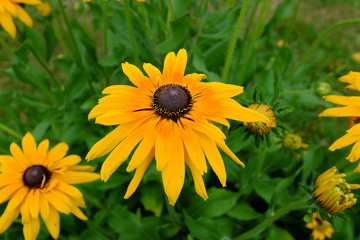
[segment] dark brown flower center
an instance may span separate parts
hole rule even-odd
[[[50,174],[49,170],[45,167],[41,165],[34,165],[25,170],[23,177],[24,184],[30,188],[41,188],[47,183],[50,178]]]
[[[180,117],[189,112],[192,106],[193,102],[191,95],[189,91],[185,86],[174,84],[167,84],[162,86],[161,86],[154,92],[153,99],[153,106],[157,114],[165,118],[169,118],[176,122]]]

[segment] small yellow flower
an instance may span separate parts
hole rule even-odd
[[[269,122],[263,123],[265,122],[246,122],[244,123],[244,127],[251,130],[254,133],[261,135],[265,134],[270,132],[272,128],[276,127],[276,118],[273,111],[270,106],[263,104],[252,104],[248,107],[260,113],[265,116],[269,119]]]
[[[360,64],[360,52],[356,52],[352,54],[351,59],[356,63]]]
[[[309,222],[306,225],[307,228],[312,229],[313,229],[312,235],[314,240],[323,240],[326,238],[331,238],[332,234],[334,231],[334,230],[331,224],[327,221],[322,220],[318,212],[314,213],[313,214],[313,219]]]
[[[282,48],[282,47],[287,45],[283,39],[279,40],[278,40],[276,44],[278,48]]]
[[[329,95],[323,97],[326,101],[341,105],[343,106],[331,108],[325,110],[318,115],[321,117],[351,117],[354,119],[360,116],[360,96],[345,96]],[[357,161],[360,157],[360,124],[356,124],[351,127],[344,136],[335,141],[329,148],[330,151],[334,151],[352,144],[355,143],[353,146],[351,151],[347,158],[351,162]],[[360,72],[351,72],[346,75],[339,78],[339,81],[344,82],[350,84],[344,88],[347,90],[355,90],[360,91]],[[360,172],[360,163],[354,171]]]
[[[39,12],[41,16],[45,17],[49,16],[52,10],[50,4],[46,1],[44,2],[43,2],[39,5],[36,6],[38,11]]]
[[[18,4],[22,3],[30,5],[37,5],[41,4],[41,0],[1,0],[0,3],[0,23],[4,29],[12,38],[16,38],[16,28],[13,20],[12,17],[16,17],[29,27],[33,27],[33,22],[31,18],[27,12]]]
[[[302,138],[298,135],[289,133],[289,134],[286,135],[283,140],[283,146],[288,149],[293,150],[297,150],[301,148],[307,148],[309,145],[302,142]]]
[[[351,192],[352,189],[356,189],[360,188],[359,184],[348,184],[344,178],[346,175],[345,173],[335,174],[337,172],[337,168],[334,166],[319,176],[316,180],[314,185],[315,189],[313,193],[315,201],[319,201],[317,204],[329,213],[337,213],[342,211],[347,208],[349,208],[355,204],[357,200]]]
[[[41,217],[51,235],[54,239],[58,239],[60,228],[60,217],[59,212],[67,214],[73,213],[74,215],[83,220],[88,220],[79,207],[85,208],[85,204],[82,193],[75,187],[71,185],[93,181],[99,179],[99,174],[88,172],[93,170],[91,166],[77,165],[82,159],[77,155],[66,155],[69,146],[65,143],[60,143],[49,150],[49,140],[44,140],[37,146],[34,138],[31,133],[27,133],[22,140],[22,150],[17,144],[13,143],[10,146],[11,155],[0,155],[0,204],[9,200],[8,204],[4,212],[0,218],[0,234],[6,231],[17,217],[21,213],[25,240],[35,240],[40,230],[40,222],[39,217]]]

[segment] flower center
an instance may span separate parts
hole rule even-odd
[[[47,168],[41,165],[34,165],[25,170],[23,177],[24,184],[30,188],[41,188],[47,183],[50,178],[50,173]]]
[[[166,84],[161,86],[154,92],[153,99],[153,106],[155,110],[156,114],[157,114],[165,118],[171,119],[176,122],[180,117],[189,112],[193,104],[192,97],[188,89],[184,86],[176,84]]]

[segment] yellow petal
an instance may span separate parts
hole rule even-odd
[[[22,175],[18,173],[14,172],[9,172],[11,173],[1,173],[0,176],[0,189],[4,187],[5,186],[14,184],[18,184],[22,183]]]
[[[185,49],[180,49],[176,57],[176,61],[174,66],[173,67],[173,77],[172,75],[173,82],[178,83],[182,83],[182,79],[183,79],[187,62],[187,53]]]
[[[212,168],[218,177],[223,187],[227,186],[226,185],[226,173],[224,164],[221,156],[214,141],[204,134],[199,132],[198,131],[197,135],[207,159],[209,162]]]
[[[65,157],[59,161],[56,162],[51,165],[51,169],[57,169],[62,168],[66,166],[70,166],[75,165],[81,162],[81,157],[77,155],[73,154],[74,155],[69,155]]]
[[[51,206],[50,206],[48,200],[47,202],[46,195],[42,192],[40,192],[39,202],[41,207],[40,208],[40,214],[43,220],[49,216],[50,212],[50,207],[53,207]]]
[[[215,138],[215,142],[218,147],[231,158],[238,164],[242,166],[243,167],[245,167],[245,164],[237,158],[237,156],[229,149],[227,145],[226,145],[224,140],[216,139]]]
[[[125,195],[124,198],[127,199],[134,193],[138,186],[144,174],[150,163],[154,157],[154,148],[153,148],[144,159],[141,164],[137,167],[134,175],[130,183],[129,184]]]
[[[17,37],[16,36],[16,28],[11,15],[6,11],[2,11],[4,12],[0,12],[0,23],[6,32],[13,38]]]
[[[140,88],[152,89],[154,87],[148,77],[144,76],[140,69],[133,65],[126,62],[122,64],[122,68],[124,73],[134,85]]]
[[[23,223],[23,232],[25,239],[26,240],[36,240],[37,237],[40,230],[40,223],[39,218],[33,218],[35,219],[30,219],[30,221],[25,223]]]
[[[82,200],[83,196],[82,193],[75,187],[73,186],[60,181],[57,186],[58,189],[64,193],[74,198],[81,198]]]
[[[72,213],[77,217],[82,220],[88,220],[88,218],[84,214],[77,206],[73,206],[71,210]]]
[[[15,143],[11,143],[10,147],[10,151],[11,153],[14,157],[23,170],[25,170],[30,166],[32,165],[29,159],[26,157],[25,156],[19,146]]]
[[[18,189],[15,194],[11,199],[9,202],[7,207],[9,211],[15,211],[17,208],[21,208],[19,206],[24,199],[27,195],[29,191],[29,188],[27,187],[23,187],[19,189]]]
[[[360,116],[360,108],[355,106],[347,106],[343,107],[339,107],[331,108],[325,110],[319,114],[319,117],[347,117]]]
[[[18,5],[14,5],[16,9],[17,13],[15,16],[20,19],[23,23],[30,27],[33,27],[33,22],[30,16],[23,8]]]
[[[27,201],[28,199],[30,206],[31,204],[30,213],[31,218],[38,218],[40,206],[40,202],[39,198],[40,194],[40,190],[36,189],[31,189],[27,197]]]
[[[171,140],[169,139],[170,144],[169,149],[172,154],[172,156],[169,161],[167,165],[162,172],[162,178],[165,192],[168,197],[169,202],[170,206],[175,204],[179,196],[183,186],[185,177],[185,165],[184,154],[183,143],[179,131],[177,127],[174,127],[174,133]]]
[[[69,148],[67,144],[63,142],[62,142],[60,143],[59,143],[51,149],[49,151],[47,155],[45,160],[44,165],[49,165],[47,164],[55,162],[65,157]]]
[[[57,239],[58,239],[60,230],[60,216],[59,214],[54,207],[50,206],[49,209],[49,213],[45,216],[41,215],[44,222],[46,226],[52,237],[52,238]]]
[[[100,178],[99,174],[95,173],[87,172],[67,171],[66,170],[66,174],[62,174],[54,173],[53,172],[52,179],[57,179],[60,181],[62,181],[69,184],[77,184],[95,181],[96,180]]]
[[[162,75],[159,69],[152,65],[153,64],[148,63],[144,63],[143,65],[143,69],[144,69],[147,75],[148,75],[154,86],[155,87],[157,87],[159,84],[159,79],[161,79]]]
[[[49,147],[49,141],[50,140],[46,139],[44,140],[38,145],[37,152],[38,163],[41,164],[43,164],[45,160]]]
[[[26,133],[22,140],[22,147],[24,154],[31,162],[31,163],[36,164],[37,162],[36,157],[37,153],[36,155],[37,148],[36,143],[34,138],[30,132]]]
[[[16,183],[18,184],[14,184],[8,185],[0,190],[0,204],[10,199],[16,191],[22,187],[23,187],[23,184],[21,183]]]
[[[163,73],[162,71],[163,78],[160,80],[162,80],[162,84],[164,84],[168,83],[173,82],[172,75],[173,77],[173,66],[175,65],[176,61],[176,57],[174,52],[171,52],[166,55],[164,62]]]
[[[191,171],[193,177],[195,188],[196,193],[200,196],[205,200],[209,199],[208,198],[205,185],[203,180],[201,172],[198,169],[194,164],[192,160],[188,157],[186,157],[186,163],[189,167]],[[187,153],[185,154],[188,156]]]
[[[155,147],[155,151],[156,167],[158,171],[161,171],[167,164],[172,154],[168,146],[170,143],[169,139],[170,139],[173,132],[174,124],[172,120],[164,119],[162,120],[161,120],[157,126],[157,133]]]
[[[9,204],[7,207],[0,218],[0,234],[1,234],[6,231],[18,216],[20,211],[19,212],[19,208],[16,208],[12,210],[9,210]],[[10,201],[11,203],[11,200]]]

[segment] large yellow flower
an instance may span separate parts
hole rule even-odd
[[[356,117],[360,117],[360,96],[345,96],[329,95],[323,97],[327,101],[344,106],[331,108],[325,110],[318,115],[321,117]],[[360,158],[360,124],[356,124],[349,129],[345,135],[334,142],[329,148],[330,152],[331,151],[342,148],[355,143],[350,153],[347,158],[350,162],[354,162]],[[344,82],[350,84],[344,88],[347,90],[355,90],[360,91],[360,73],[356,72],[351,72],[347,75],[343,76],[339,78],[339,81]],[[354,171],[360,172],[360,163]]]
[[[30,27],[34,26],[33,25],[33,22],[31,18],[27,12],[18,4],[22,3],[30,5],[38,5],[42,3],[40,0],[0,0],[0,23],[4,29],[5,31],[9,33],[11,37],[15,38],[16,36],[16,28],[12,18],[12,16],[17,18],[19,19],[25,24]]]
[[[96,123],[107,125],[119,125],[109,134],[93,146],[85,158],[91,160],[102,156],[110,152],[101,169],[101,178],[106,181],[117,168],[127,159],[134,148],[138,145],[132,156],[127,168],[129,172],[137,169],[125,195],[128,199],[136,189],[149,164],[155,156],[157,170],[161,171],[164,188],[169,200],[170,204],[174,205],[183,186],[185,174],[185,162],[189,167],[194,178],[196,192],[204,199],[208,198],[202,177],[207,170],[205,156],[224,187],[226,183],[226,174],[224,164],[217,147],[221,149],[241,166],[245,166],[231,151],[225,144],[225,136],[219,128],[213,125],[212,120],[230,127],[226,118],[248,122],[269,121],[266,117],[256,111],[244,107],[231,98],[243,92],[243,87],[215,82],[206,83],[200,81],[207,77],[203,74],[192,73],[184,76],[187,59],[186,50],[181,49],[176,57],[174,52],[169,53],[165,59],[164,68],[162,73],[155,67],[148,63],[144,63],[143,68],[149,77],[144,76],[142,72],[135,66],[128,63],[122,64],[123,71],[136,87],[121,85],[111,86],[104,89],[103,94],[109,94],[100,99],[98,105],[93,108],[89,115],[89,119],[96,118]]]
[[[37,147],[34,137],[28,132],[22,139],[22,151],[17,144],[13,143],[10,146],[11,155],[0,155],[0,204],[10,199],[10,200],[4,212],[0,218],[0,233],[5,232],[21,212],[22,217],[23,229],[25,240],[35,240],[40,230],[40,224],[39,215],[40,215],[54,240],[58,238],[60,229],[60,220],[59,212],[67,214],[72,213],[79,218],[83,220],[87,220],[87,218],[78,207],[86,207],[82,194],[79,190],[69,184],[75,184],[89,182],[93,181],[99,178],[98,174],[89,172],[93,168],[90,166],[83,166],[77,165],[82,159],[77,155],[73,155],[65,156],[68,150],[68,145],[65,143],[59,143],[49,151],[49,140],[44,140]]]
[[[309,222],[306,225],[307,228],[312,229],[313,229],[312,235],[314,240],[323,240],[326,238],[331,238],[334,231],[334,230],[331,224],[327,221],[322,220],[319,213],[317,212],[315,213],[313,213],[313,219]]]

